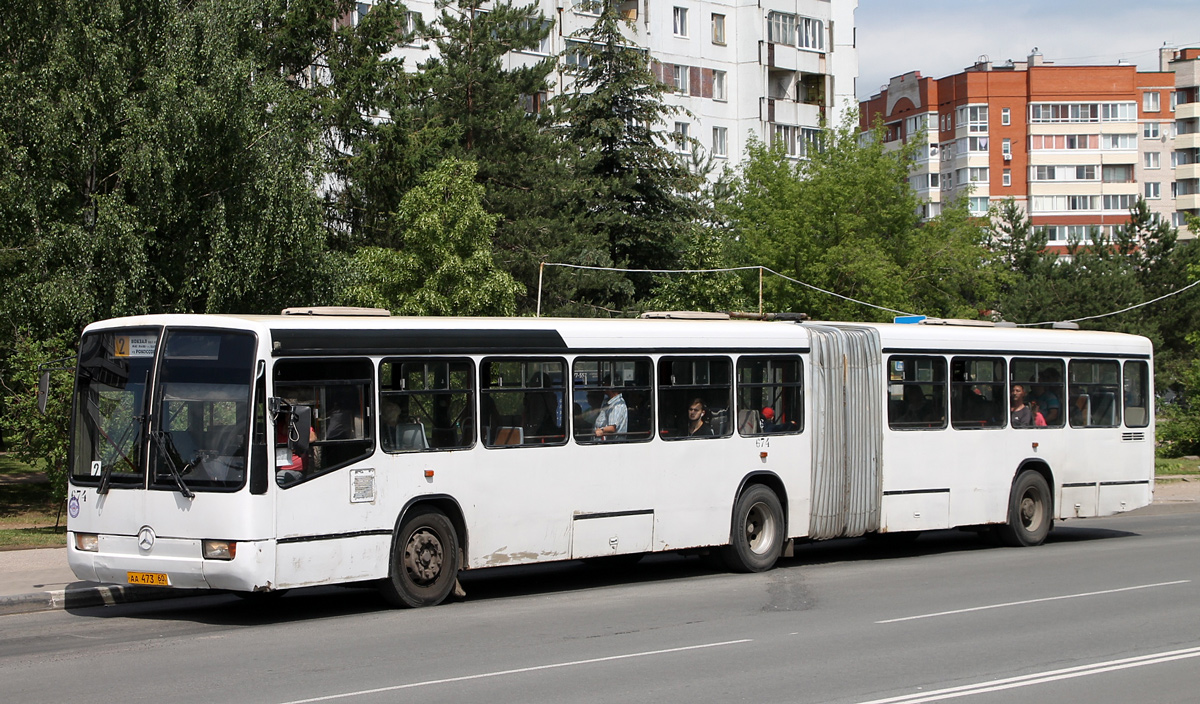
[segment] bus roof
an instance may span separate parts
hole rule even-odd
[[[1020,354],[1080,354],[1149,357],[1153,345],[1146,337],[1101,331],[916,324],[715,320],[611,319],[505,317],[453,317],[160,314],[113,319],[92,323],[85,331],[124,327],[165,326],[247,329],[272,342],[277,355],[430,353],[435,351],[480,352],[575,352],[622,348],[646,351],[685,349],[728,350],[746,348],[808,349],[808,326],[866,326],[878,330],[884,352],[984,352]]]

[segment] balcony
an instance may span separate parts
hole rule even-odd
[[[1175,139],[1175,150],[1195,149],[1200,148],[1200,132],[1177,135]]]
[[[1177,105],[1175,112],[1175,118],[1178,120],[1195,118],[1200,117],[1200,103],[1195,102],[1185,103]]]
[[[818,127],[825,110],[821,106],[799,103],[789,99],[760,98],[760,121],[788,125],[798,125],[808,127]]]
[[[1175,167],[1175,180],[1180,181],[1200,179],[1200,164],[1186,164]]]
[[[1175,203],[1177,210],[1195,210],[1200,209],[1200,194],[1190,194],[1186,195],[1177,196]]]

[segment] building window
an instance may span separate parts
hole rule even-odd
[[[712,155],[719,157],[726,157],[728,153],[727,150],[727,128],[723,127],[713,127],[712,140]]]
[[[1149,139],[1155,139],[1160,138],[1161,134],[1159,123],[1155,122],[1148,122],[1143,125],[1143,137]]]
[[[539,92],[532,94],[524,94],[520,96],[524,110],[529,115],[535,115],[540,113],[547,99],[547,92]]]
[[[989,200],[987,196],[973,196],[969,198],[969,210],[972,215],[983,215],[987,214],[989,205]]]
[[[1011,121],[1011,112],[1010,108],[1002,108],[1001,119],[1002,125],[1006,126],[1010,125]]]
[[[1012,141],[1008,138],[1004,138],[1002,141],[1002,154],[1006,156],[1011,156],[1012,152]]]
[[[1144,197],[1147,199],[1161,199],[1161,183],[1157,182],[1146,182],[1144,185]]]
[[[602,0],[573,0],[573,8],[575,12],[583,14],[599,15],[603,5]]]
[[[973,133],[988,133],[988,106],[963,106],[958,109],[958,121],[960,124],[964,122],[968,123],[968,132]]]
[[[1103,196],[1103,210],[1116,210],[1127,211],[1131,209],[1136,202],[1137,196],[1125,194],[1123,195],[1107,195]],[[1068,198],[1087,198],[1083,196],[1072,196]]]
[[[796,15],[771,11],[768,15],[768,41],[772,43],[794,45],[796,41],[796,35],[797,19]]]
[[[1156,169],[1160,168],[1160,152],[1146,152],[1144,155],[1144,166],[1148,169]]]
[[[824,36],[823,21],[814,18],[800,17],[798,25],[798,45],[800,48],[824,51]]]
[[[1002,173],[1002,185],[1007,187],[1011,186],[1011,169],[1004,169]]]
[[[968,181],[972,183],[987,183],[989,180],[989,167],[970,167],[968,170]]]
[[[726,85],[726,77],[727,73],[724,71],[713,71],[713,77],[712,96],[714,100],[724,101],[727,100]]]
[[[580,70],[588,68],[590,61],[589,55],[581,48],[581,44],[577,42],[567,42],[565,54],[565,62],[569,69],[576,69]]]
[[[687,25],[688,12],[687,8],[679,7],[673,7],[673,27],[674,35],[678,37],[688,37],[688,23]]]
[[[689,139],[690,125],[686,122],[674,122],[673,136],[677,151],[684,152],[689,151]]]
[[[1110,150],[1128,150],[1137,148],[1136,134],[1107,134],[1101,136],[1103,140],[1103,148]]]
[[[712,16],[712,43],[722,45],[726,44],[725,31],[725,15],[714,13]]]
[[[689,94],[690,79],[688,66],[676,64],[672,66],[672,84],[676,93],[685,94]]]
[[[1159,112],[1161,109],[1159,92],[1147,92],[1143,94],[1143,110],[1147,112]]]

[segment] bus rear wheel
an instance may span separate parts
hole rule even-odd
[[[1036,546],[1042,544],[1048,535],[1052,524],[1050,488],[1043,476],[1036,471],[1028,470],[1019,475],[1013,486],[1010,498],[1007,524],[997,526],[997,535],[1003,545],[1014,547]]]
[[[722,549],[722,558],[729,569],[739,572],[759,572],[771,569],[781,555],[785,532],[782,506],[776,494],[769,488],[763,485],[751,485],[740,495],[734,507],[730,544]]]
[[[452,523],[444,513],[434,508],[418,509],[403,520],[393,542],[388,578],[381,584],[381,593],[391,605],[413,608],[436,605],[444,601],[454,588],[460,566],[460,548],[457,534]]]

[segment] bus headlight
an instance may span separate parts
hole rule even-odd
[[[204,559],[218,560],[233,560],[236,555],[236,541],[224,540],[214,540],[210,539],[202,541],[203,555]]]
[[[77,533],[74,534],[75,547],[79,551],[98,552],[98,538],[97,534],[85,533]]]

